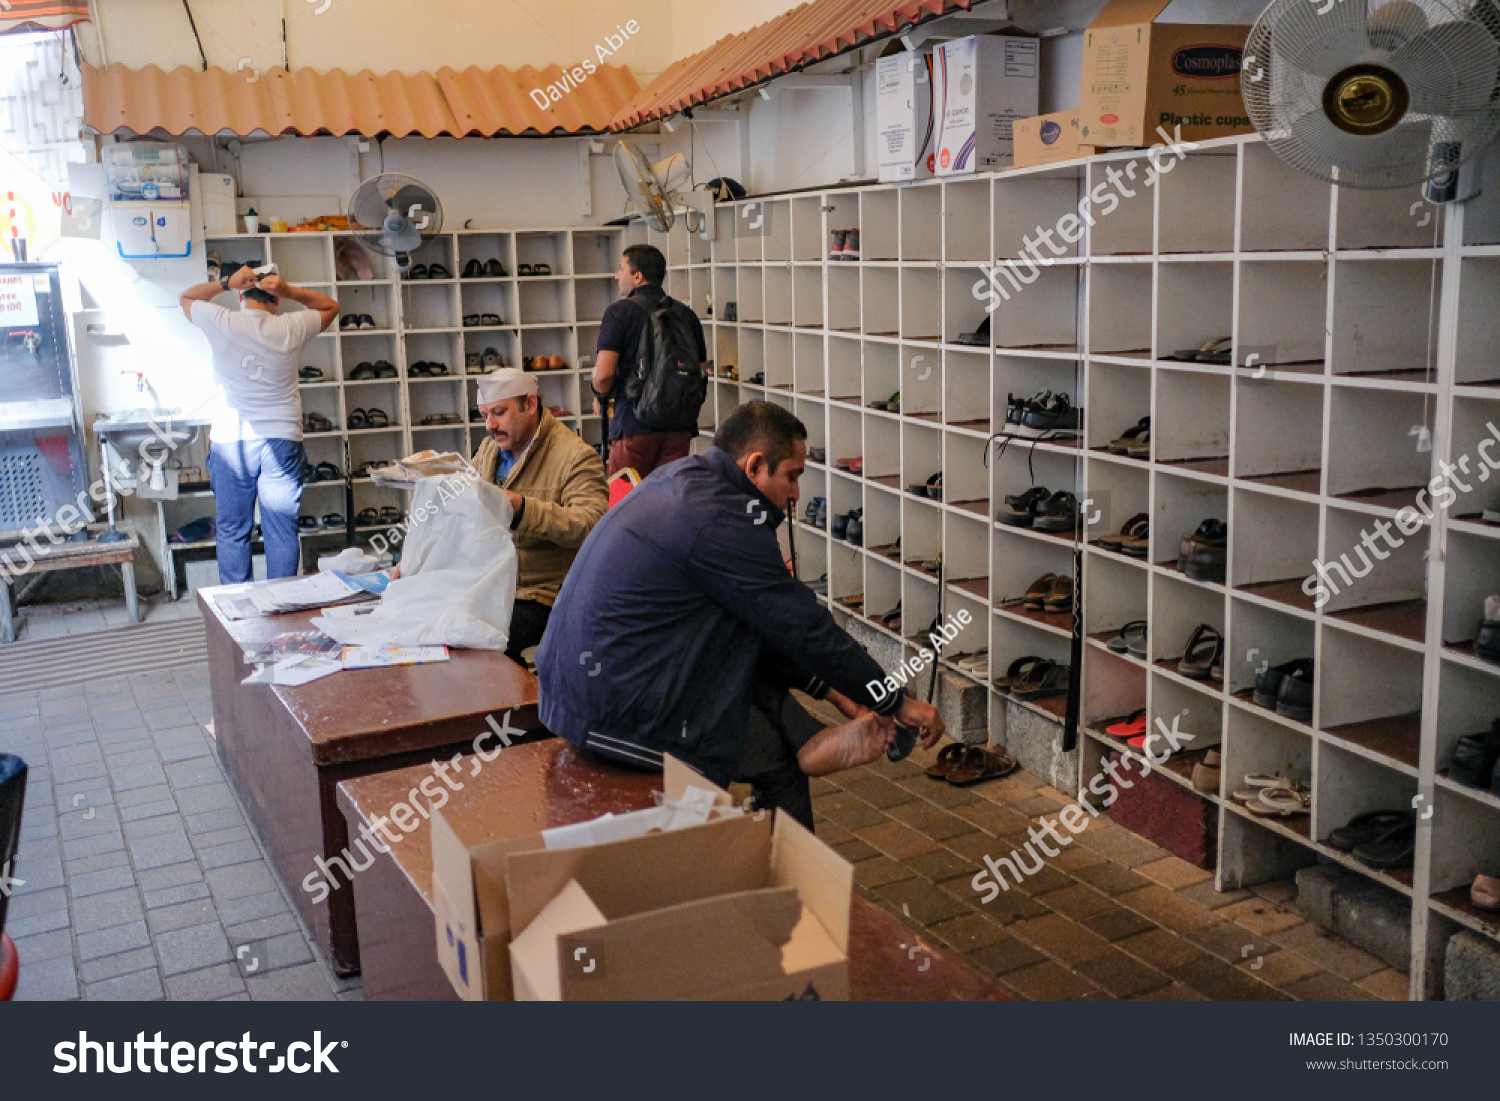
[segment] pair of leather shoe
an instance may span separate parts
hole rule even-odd
[[[862,546],[863,534],[862,509],[855,509],[848,513],[837,515],[833,518],[831,532],[832,536],[837,539],[843,539],[857,546]]]
[[[1210,518],[1203,521],[1193,533],[1185,535],[1180,539],[1177,565],[1179,570],[1190,579],[1197,581],[1223,583],[1226,575],[1227,559],[1227,525],[1222,521]]]
[[[1314,659],[1300,658],[1266,670],[1257,675],[1252,697],[1257,705],[1275,710],[1278,714],[1303,722],[1311,722],[1314,692]]]
[[[1452,779],[1468,786],[1500,792],[1500,719],[1495,719],[1489,731],[1461,736],[1456,742],[1450,763],[1449,773]]]
[[[1034,486],[1023,494],[1006,496],[1004,500],[1006,507],[997,514],[997,522],[1012,527],[1028,527],[1041,531],[1071,534],[1077,531],[1079,524],[1078,503],[1073,493],[1066,491],[1053,492],[1042,486]]]

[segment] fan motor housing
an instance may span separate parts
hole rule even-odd
[[[1410,95],[1405,81],[1393,70],[1374,63],[1359,63],[1345,68],[1334,74],[1325,85],[1322,100],[1325,116],[1338,128],[1352,134],[1365,136],[1383,133],[1398,125],[1406,114],[1410,104]]]

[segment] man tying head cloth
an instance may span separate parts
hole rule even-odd
[[[541,407],[536,376],[515,368],[501,368],[478,378],[478,404],[489,434],[472,461],[481,479],[506,491],[513,510],[512,530],[519,560],[517,588],[506,654],[520,663],[522,651],[541,643],[555,599],[581,544],[607,509],[608,495],[601,458],[593,449]]]

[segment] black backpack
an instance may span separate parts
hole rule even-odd
[[[637,344],[637,361],[635,369],[625,381],[624,390],[636,418],[644,428],[654,431],[682,431],[696,429],[699,412],[706,399],[708,386],[707,377],[700,364],[698,343],[688,307],[665,295],[656,307],[638,302],[648,313]]]

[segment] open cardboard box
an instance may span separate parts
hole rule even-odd
[[[1182,139],[1197,141],[1253,131],[1240,92],[1241,56],[1250,28],[1244,25],[1155,22],[1169,7],[1172,0],[1110,0],[1085,30],[1080,97],[1081,143],[1100,146],[1144,146],[1159,141],[1158,125],[1172,135],[1179,124]]]
[[[437,810],[433,814],[434,893],[438,957],[457,992],[467,1000],[781,999],[800,996],[840,1001],[848,997],[847,956],[852,867],[786,815],[744,817],[733,810],[729,795],[669,756],[663,783],[669,800],[681,800],[691,787],[713,790],[717,817],[696,826],[600,844],[550,850],[541,834],[465,848]]]

